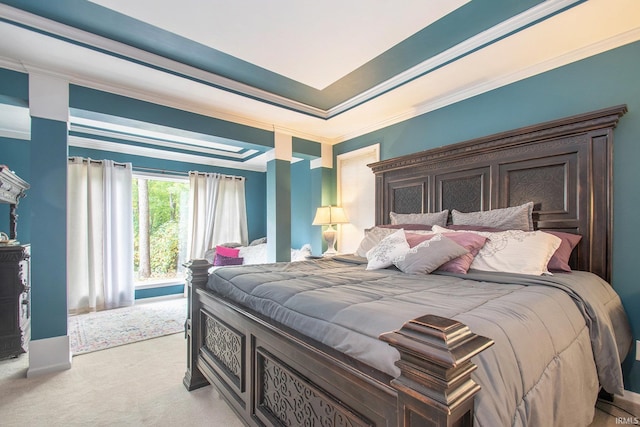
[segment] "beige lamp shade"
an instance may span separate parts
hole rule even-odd
[[[312,225],[324,225],[341,224],[348,223],[348,219],[342,207],[332,206],[323,206],[318,208],[317,209],[316,214],[313,221]]]

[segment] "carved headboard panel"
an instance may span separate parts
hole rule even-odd
[[[572,268],[593,272],[610,281],[611,271],[612,203],[612,166],[613,130],[619,119],[628,109],[623,105],[476,139],[378,162],[370,165],[376,177],[376,224],[388,224],[390,211],[401,213],[434,212],[446,209],[466,212],[516,206],[530,201],[534,201],[534,223],[536,228],[571,232],[583,235],[572,260]]]

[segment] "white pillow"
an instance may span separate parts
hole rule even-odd
[[[299,249],[291,249],[291,261],[294,262],[299,261],[303,261],[307,259],[312,255],[311,245],[309,244],[305,244]]]
[[[500,232],[463,231],[472,232],[488,238],[485,244],[474,259],[470,267],[476,270],[502,272],[535,275],[550,274],[547,268],[547,264],[561,243],[561,239],[556,236],[540,231],[529,232],[518,230],[508,230]],[[438,233],[447,232],[445,228],[434,226],[433,231]]]
[[[267,249],[267,243],[260,243],[244,247],[239,248],[239,256],[244,258],[243,265],[263,264],[268,262]],[[310,244],[305,244],[299,249],[291,249],[291,262],[306,260],[312,253]]]
[[[263,264],[267,262],[267,243],[263,243],[239,248],[239,257],[244,257],[244,265]]]
[[[368,251],[366,255],[368,262],[366,270],[380,269],[392,266],[395,259],[405,254],[409,251],[410,247],[406,240],[405,234],[403,229],[399,229],[386,237],[375,246]]]
[[[386,237],[396,232],[399,229],[375,226],[369,229],[366,229],[364,233],[364,237],[361,241],[358,248],[355,253],[357,255],[361,257],[366,257],[367,252],[382,241]],[[411,234],[435,234],[430,230],[411,230]]]

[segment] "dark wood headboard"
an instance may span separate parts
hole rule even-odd
[[[612,224],[612,176],[613,130],[619,119],[627,110],[626,104],[597,111],[531,126],[370,164],[376,178],[376,224],[388,224],[390,211],[401,213],[436,212],[445,209],[467,212],[516,206],[530,201],[534,202],[534,223],[536,229],[564,231],[580,234],[583,238],[574,252],[571,262],[572,268],[590,271],[609,281],[611,277]]]

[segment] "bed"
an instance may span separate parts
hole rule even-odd
[[[374,425],[378,426],[469,425],[587,425],[590,421],[598,391],[622,393],[620,364],[631,344],[629,326],[617,295],[609,284],[611,270],[613,129],[627,107],[618,106],[380,162],[370,165],[376,178],[376,225],[388,225],[393,213],[480,212],[522,206],[532,201],[532,227],[539,231],[575,234],[582,236],[567,260],[573,272],[539,276],[470,270],[465,274],[444,271],[423,275],[408,274],[394,267],[368,270],[370,260],[352,257],[221,268],[209,275],[209,262],[192,259],[188,264],[187,370],[183,383],[190,390],[213,383],[243,421],[250,425]]]

